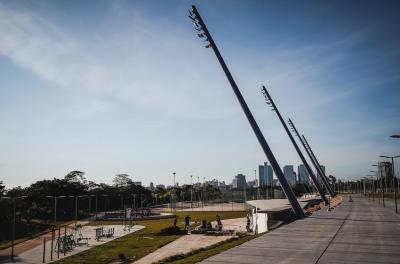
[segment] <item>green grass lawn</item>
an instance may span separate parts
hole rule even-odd
[[[55,263],[77,263],[81,264],[94,263],[98,264],[105,263],[110,263],[119,259],[119,254],[122,254],[132,262],[152,252],[166,244],[171,242],[179,237],[179,235],[166,235],[162,236],[157,234],[160,230],[172,225],[174,219],[170,219],[136,221],[135,222],[136,224],[145,226],[146,228],[134,233],[116,239],[104,244],[58,261]],[[217,212],[177,212],[179,226],[183,227],[183,219],[186,215],[190,216],[192,221],[211,220],[215,220]],[[246,213],[245,211],[229,211],[218,213],[221,219],[225,219],[245,217]],[[102,225],[111,224],[120,224],[121,221],[100,221],[93,223],[96,224]]]

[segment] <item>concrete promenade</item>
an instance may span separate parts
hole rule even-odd
[[[202,262],[207,264],[230,263],[322,263],[400,263],[400,217],[390,208],[384,208],[376,202],[363,198],[353,198],[353,202],[349,202],[349,198],[344,196],[342,204],[329,213],[324,209],[303,220],[299,220],[281,227],[253,240],[214,256]]]

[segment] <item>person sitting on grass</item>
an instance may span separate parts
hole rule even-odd
[[[189,230],[190,224],[190,216],[187,215],[184,219],[185,224],[184,228],[185,230]]]
[[[207,221],[206,230],[212,230],[212,225],[210,221]]]
[[[222,230],[222,222],[219,215],[217,215],[216,218],[217,226],[217,230]]]

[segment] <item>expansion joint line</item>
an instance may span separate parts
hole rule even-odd
[[[352,206],[353,203],[350,203],[350,206],[349,211],[337,230],[334,235],[331,239],[328,244],[323,251],[316,261],[315,264],[318,264],[320,260],[332,243],[333,241],[336,237],[339,232],[342,228],[344,224],[348,218],[350,214]]]

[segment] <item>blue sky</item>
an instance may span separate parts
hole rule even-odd
[[[116,173],[127,173],[138,181],[171,184],[174,170],[179,183],[189,183],[191,175],[230,182],[235,174],[242,173],[253,179],[254,170],[265,158],[212,51],[203,48],[186,14],[191,2],[185,1],[0,1],[0,120],[0,178],[8,186],[27,185],[39,179],[61,177],[71,170],[83,170],[89,180],[110,183]],[[363,176],[370,170],[368,166],[378,160],[377,155],[399,155],[399,141],[388,136],[400,132],[400,37],[398,33],[400,5],[396,2],[336,1],[194,1],[221,51],[281,166],[301,163],[275,114],[267,109],[259,88],[266,85],[285,118],[291,117],[300,131],[306,135],[320,160],[327,168],[327,172],[340,178]]]

